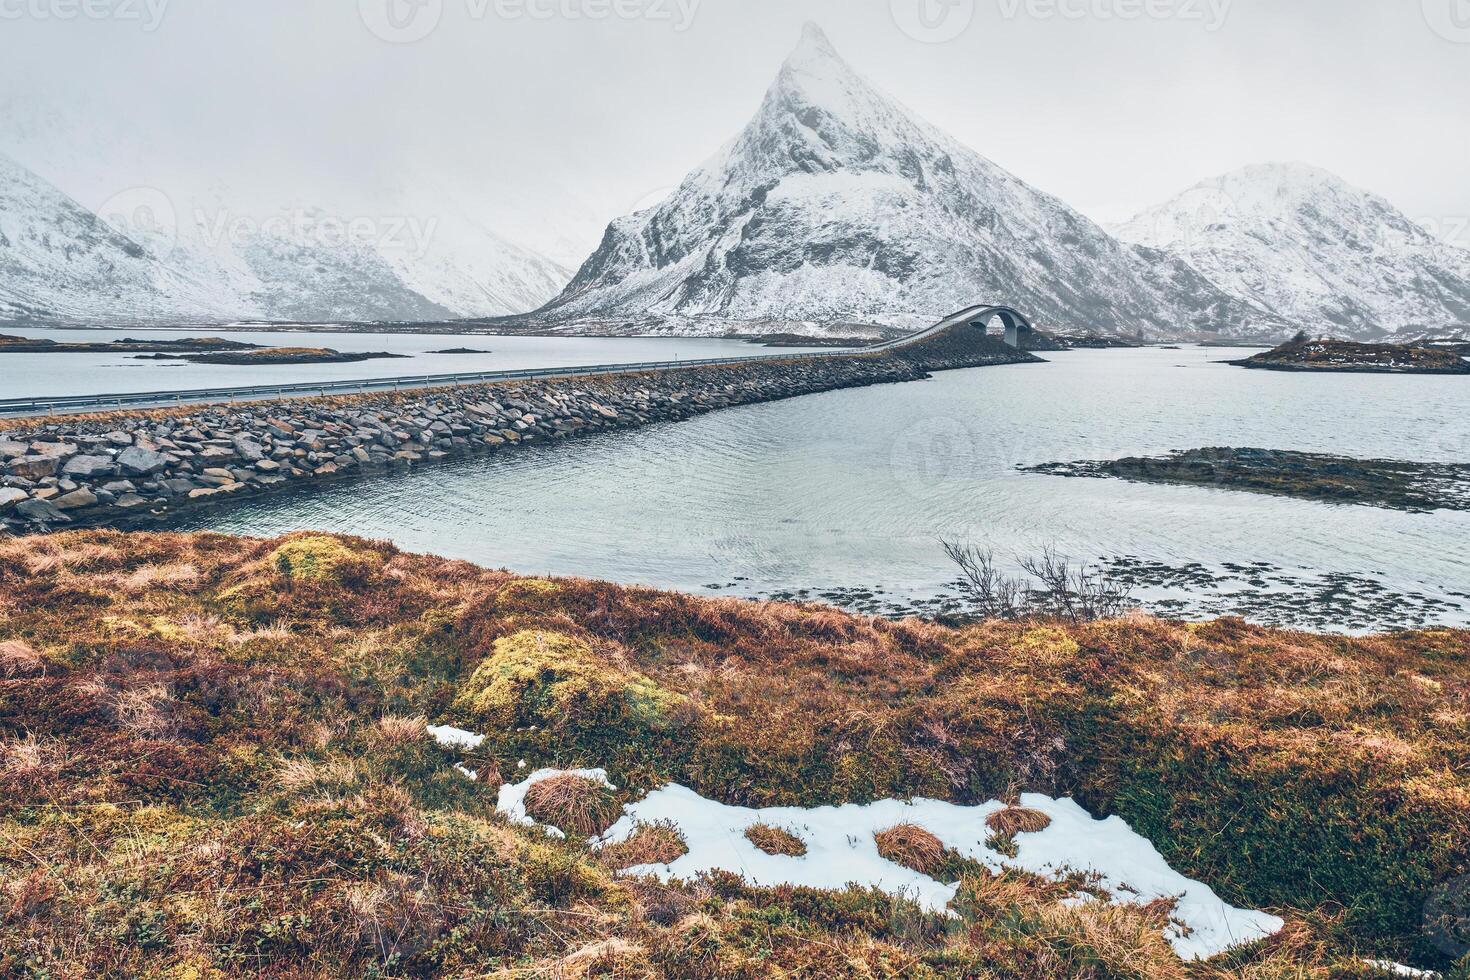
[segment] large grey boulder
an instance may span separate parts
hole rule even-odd
[[[28,499],[29,495],[25,491],[14,488],[6,487],[0,487],[0,512],[3,512],[21,501]]]
[[[168,466],[168,459],[164,454],[136,446],[122,450],[115,462],[127,476],[148,476],[163,471]]]
[[[88,479],[109,476],[115,472],[115,465],[112,457],[93,455],[77,455],[67,461],[62,470],[63,474],[67,476]]]
[[[8,474],[32,480],[36,480],[55,475],[60,465],[60,460],[57,456],[45,455],[29,455],[10,460],[6,465],[5,469]]]
[[[81,488],[56,498],[53,502],[59,510],[64,511],[84,508],[94,506],[98,503],[98,497],[88,489]]]
[[[71,520],[49,501],[35,498],[31,498],[17,504],[14,509],[16,514],[29,521],[39,523],[65,523]]]
[[[232,444],[239,457],[248,462],[253,463],[261,460],[266,456],[262,445],[243,433],[233,437]]]

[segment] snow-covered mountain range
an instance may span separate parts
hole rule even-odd
[[[222,206],[180,207],[157,191],[142,190],[120,196],[99,216],[14,160],[0,154],[0,319],[96,323],[261,320],[332,321],[436,320],[526,312],[547,301],[565,283],[570,273],[553,261],[504,240],[454,207],[399,217],[344,218],[310,206],[247,215]]]
[[[1116,228],[1105,229],[925,122],[869,84],[842,59],[819,28],[809,25],[747,126],[656,205],[613,221],[574,277],[563,264],[496,234],[507,223],[569,249],[576,221],[548,214],[530,222],[514,217],[516,195],[471,174],[437,174],[432,160],[390,170],[388,181],[336,192],[342,199],[276,208],[261,205],[273,183],[242,205],[241,193],[200,182],[211,169],[180,161],[171,185],[194,184],[174,201],[126,192],[102,204],[96,185],[77,191],[92,210],[38,174],[55,170],[65,188],[96,183],[96,156],[123,161],[129,153],[86,145],[68,155],[43,126],[24,147],[34,171],[0,153],[0,321],[28,319],[110,323],[253,320],[346,321],[489,319],[501,327],[576,333],[878,336],[931,323],[977,301],[1016,305],[1045,330],[1165,336],[1283,337],[1300,329],[1353,337],[1446,335],[1470,330],[1470,253],[1432,235],[1385,202],[1322,171],[1296,165],[1251,167],[1202,184]]]
[[[647,315],[725,320],[860,320],[919,325],[978,301],[1008,302],[1048,329],[1165,333],[1214,330],[1237,333],[1285,329],[1268,310],[1228,295],[1173,255],[1120,243],[1093,222],[927,124],[873,88],[844,62],[820,30],[810,24],[753,118],[738,137],[654,208],[617,220],[567,288],[539,316],[563,322]]]
[[[1307,331],[1368,339],[1397,331],[1423,334],[1452,333],[1470,324],[1470,252],[1441,240],[1402,214],[1384,199],[1351,186],[1325,170],[1297,164],[1274,164],[1248,167],[1204,182],[1112,230],[1123,240],[1175,253],[1223,290],[1275,312],[1285,320]]]

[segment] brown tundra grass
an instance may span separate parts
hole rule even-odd
[[[648,865],[669,864],[688,853],[687,843],[675,824],[661,821],[653,824],[640,824],[626,840],[599,848],[596,852],[599,862],[611,870],[620,871],[628,868]]]
[[[747,827],[743,834],[752,844],[765,853],[775,856],[803,857],[807,852],[807,846],[800,837],[785,829],[762,823],[757,823]]]
[[[1181,978],[1193,980],[1368,980],[1368,957],[1467,975],[1423,930],[1427,903],[1470,873],[1470,631],[1429,630],[1368,638],[1258,628],[1237,619],[1181,624],[1138,615],[1087,624],[896,622],[810,606],[702,598],[567,578],[530,587],[517,576],[346,537],[303,535],[268,541],[203,534],[78,532],[0,540],[0,977],[458,977],[481,976],[772,977]],[[1164,910],[1057,903],[1083,884],[983,873],[931,842],[902,858],[958,885],[951,918],[872,890],[755,889],[730,872],[676,884],[614,875],[620,860],[654,861],[677,853],[671,834],[639,833],[620,859],[510,825],[497,814],[498,772],[516,772],[599,764],[632,794],[674,782],[733,806],[808,806],[923,796],[972,805],[1026,791],[1074,798],[1096,816],[1124,818],[1174,866],[1236,905],[1274,910],[1289,922],[1281,936],[1207,963],[1182,963],[1163,940]],[[517,724],[481,727],[460,708],[503,668]],[[487,741],[471,754],[442,748],[419,731],[424,721],[482,731]],[[507,642],[522,634],[556,634],[577,657],[565,662]],[[286,580],[278,560],[283,553],[333,558]],[[600,831],[618,811],[594,792],[584,832]],[[588,947],[610,952],[599,965],[564,962]]]
[[[1046,829],[1051,823],[1051,819],[1047,814],[1034,809],[1017,806],[1009,806],[990,815],[986,822],[988,827],[999,835],[1007,837],[1020,833],[1034,833]]]
[[[563,774],[536,782],[526,791],[525,804],[526,813],[540,823],[555,827],[567,833],[588,837],[602,835],[621,815],[621,807],[612,791],[597,781],[575,774]]]
[[[941,840],[929,831],[915,824],[903,823],[874,834],[878,852],[884,859],[922,874],[932,874],[939,870],[944,860],[946,850]]]

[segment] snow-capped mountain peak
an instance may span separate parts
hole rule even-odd
[[[878,90],[846,63],[820,29],[810,25],[770,86],[754,116],[735,138],[658,206],[612,222],[601,245],[562,294],[540,313],[557,323],[617,317],[685,317],[773,323],[856,320],[914,327],[978,301],[1007,302],[1025,309],[1041,325],[1070,330],[1179,331],[1260,326],[1270,315],[1233,301],[1173,259],[1123,245],[1058,200],[1035,189],[922,120]]]

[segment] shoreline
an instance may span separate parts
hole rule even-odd
[[[15,420],[0,427],[0,527],[21,533],[67,527],[134,527],[166,519],[186,509],[308,485],[516,449],[521,445],[678,420],[720,409],[848,388],[923,380],[933,371],[1040,361],[976,334],[948,331],[909,346],[872,354],[841,354],[805,359],[758,358],[731,365],[693,366],[640,374],[587,375],[372,394]]]

